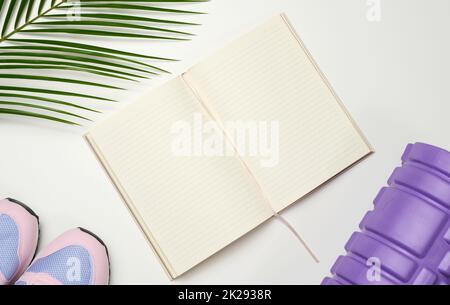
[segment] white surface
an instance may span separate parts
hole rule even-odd
[[[366,0],[238,0],[213,0],[195,7],[210,14],[193,18],[204,25],[193,29],[197,35],[192,41],[179,43],[135,41],[124,43],[120,41],[106,43],[130,50],[183,59],[179,62],[162,65],[176,74],[180,73],[197,61],[277,13],[285,12],[352,115],[377,151],[374,155],[285,211],[283,215],[300,231],[322,260],[317,266],[284,227],[275,220],[269,221],[171,284],[217,283],[240,284],[319,284],[338,255],[343,253],[344,244],[367,210],[371,208],[373,199],[399,161],[402,151],[408,142],[423,141],[450,149],[448,134],[450,130],[450,93],[447,83],[450,75],[450,22],[448,15],[450,4],[447,0],[401,0],[393,1],[381,0],[382,14],[380,22],[369,22],[366,18]],[[76,226],[83,226],[97,233],[108,244],[111,254],[112,284],[158,284],[171,283],[114,189],[81,136],[87,128],[67,128],[56,124],[33,120],[1,117],[0,122],[0,197],[12,197],[27,203],[41,216],[41,247],[66,230]],[[116,111],[131,101],[141,92],[171,77],[167,76],[133,86],[132,91],[107,93],[124,102],[103,108],[107,112]]]

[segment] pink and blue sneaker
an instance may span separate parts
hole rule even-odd
[[[94,234],[82,228],[77,228],[64,233],[47,246],[44,250],[40,251],[32,263],[16,283],[16,285],[107,285],[109,282],[109,261],[107,248],[103,242]]]
[[[39,218],[32,210],[22,203],[16,200],[8,198],[0,201],[0,285],[7,285],[14,282],[26,269],[32,260],[37,248],[39,235]]]

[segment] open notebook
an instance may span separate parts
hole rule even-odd
[[[279,15],[195,66],[182,75],[145,95],[139,100],[95,127],[85,137],[109,175],[171,278],[175,278],[234,241],[367,155],[372,151],[370,146],[352,120],[284,16]],[[213,120],[224,129],[225,139],[231,148],[238,149],[232,137],[225,129],[225,123],[239,121],[278,122],[277,138],[272,138],[278,149],[279,155],[276,165],[262,166],[259,156],[239,154],[233,157],[207,156],[180,156],[173,153],[174,122],[193,122],[193,113],[202,116],[204,121]]]

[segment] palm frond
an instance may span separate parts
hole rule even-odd
[[[103,39],[137,39],[175,41],[189,40],[194,33],[178,28],[195,26],[199,24],[180,20],[176,16],[204,14],[201,12],[183,9],[172,6],[189,3],[205,2],[209,0],[111,0],[107,1],[91,0],[0,0],[0,115],[17,115],[49,120],[61,123],[78,125],[81,121],[90,119],[73,111],[100,112],[94,108],[81,105],[79,101],[114,102],[111,98],[84,93],[87,86],[109,90],[119,90],[126,88],[126,84],[153,77],[168,71],[155,64],[150,64],[149,61],[167,62],[175,59],[147,54],[135,53],[84,42],[84,37],[95,37]],[[57,83],[71,85],[75,90],[57,90]],[[104,82],[108,79],[114,79],[124,83],[115,87]],[[76,77],[65,76],[69,73],[82,75]],[[5,82],[14,80],[14,84],[10,85]],[[46,82],[50,85],[42,88]],[[40,88],[32,84],[41,84]]]
[[[55,90],[51,89],[33,88],[26,86],[2,86],[4,85],[0,86],[0,92],[3,93],[3,91],[29,92],[52,95],[68,96],[75,97],[84,98],[92,100],[98,100],[102,101],[115,102],[114,100],[107,98],[90,95],[86,94],[67,91]]]

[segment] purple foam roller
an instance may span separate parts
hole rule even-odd
[[[371,285],[403,284],[450,285],[450,152],[433,146],[421,143],[408,145],[402,157],[402,166],[395,169],[388,181],[388,187],[382,188],[374,201],[374,209],[366,214],[360,224],[361,232],[354,232],[345,247],[347,254],[338,258],[331,270],[333,276],[323,280],[322,285],[344,285],[348,284]]]

